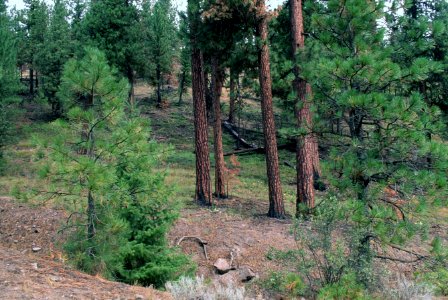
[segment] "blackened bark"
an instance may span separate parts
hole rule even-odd
[[[214,136],[214,143],[215,165],[215,195],[219,198],[227,198],[227,195],[225,187],[225,165],[223,151],[222,136],[221,115],[220,100],[222,92],[223,83],[225,74],[219,63],[218,59],[216,57],[212,57],[212,84],[213,98]]]
[[[30,84],[29,87],[29,92],[32,98],[34,94],[34,72],[33,68],[30,68],[29,71]]]
[[[257,3],[257,9],[261,15],[257,25],[257,34],[260,39],[258,52],[259,72],[259,77],[261,92],[261,101],[263,128],[265,142],[267,171],[269,191],[269,209],[268,216],[276,218],[285,218],[285,213],[283,199],[282,188],[280,180],[276,133],[273,109],[272,97],[270,65],[268,42],[268,29],[265,2],[262,0]]]

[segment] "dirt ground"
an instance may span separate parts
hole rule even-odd
[[[87,275],[72,269],[64,263],[64,257],[57,248],[59,236],[58,231],[66,216],[63,211],[44,207],[35,207],[17,202],[8,197],[0,197],[0,299],[171,299],[170,295],[152,289],[111,282],[98,277]],[[213,280],[218,279],[219,275],[215,274],[213,264],[219,258],[233,260],[232,265],[237,268],[248,267],[260,278],[266,278],[270,272],[284,268],[277,261],[269,260],[266,255],[271,247],[282,250],[297,248],[291,229],[292,220],[279,220],[268,218],[261,213],[264,208],[262,203],[252,200],[234,198],[218,202],[214,208],[187,208],[182,211],[181,216],[169,234],[170,243],[176,246],[182,237],[196,237],[207,243],[206,248],[207,258],[204,249],[195,239],[185,239],[179,244],[183,251],[191,256],[198,265],[198,273]],[[401,264],[397,262],[388,262],[387,267],[410,275],[418,264]],[[415,260],[414,254],[394,249],[388,249],[384,254],[390,257],[405,260]],[[428,254],[428,248],[423,244],[416,243],[412,250],[424,255]],[[447,229],[438,226],[431,228],[430,234],[443,234]],[[253,284],[251,293],[256,296],[260,291]],[[264,292],[264,299],[270,299]]]
[[[230,200],[224,200],[223,204],[219,204],[213,209],[201,208],[184,210],[180,218],[171,231],[170,236],[172,243],[176,244],[179,239],[185,236],[195,236],[207,242],[207,260],[205,257],[203,248],[194,240],[187,240],[180,244],[184,252],[192,255],[194,259],[199,265],[199,274],[209,277],[214,275],[213,263],[219,258],[231,259],[233,253],[235,266],[248,266],[257,274],[263,276],[271,271],[280,269],[277,262],[267,259],[266,255],[271,247],[282,250],[294,249],[295,245],[294,238],[290,231],[291,227],[291,220],[280,220],[269,218],[261,214],[250,217],[245,216],[233,211],[239,208],[239,199]],[[246,209],[242,204],[239,209]]]
[[[105,280],[99,277],[92,276],[76,271],[63,263],[64,259],[60,251],[56,250],[55,243],[57,242],[59,225],[65,220],[65,215],[62,211],[49,208],[35,207],[18,203],[7,197],[0,197],[0,299],[82,299],[172,299],[169,294],[157,291],[150,288],[137,287]]]

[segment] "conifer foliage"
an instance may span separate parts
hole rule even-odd
[[[10,143],[13,135],[12,126],[11,122],[15,104],[18,100],[17,95],[19,88],[18,74],[16,68],[17,51],[15,38],[12,29],[12,23],[7,13],[7,9],[5,1],[0,1],[0,75],[0,174],[2,173],[4,166],[3,151],[5,146]]]
[[[50,163],[44,165],[41,175],[53,182],[49,191],[40,191],[42,196],[49,195],[59,196],[69,208],[72,213],[66,229],[69,234],[69,241],[66,246],[69,255],[80,268],[92,273],[101,273],[109,277],[130,283],[138,282],[145,285],[161,286],[168,280],[173,280],[183,273],[187,273],[193,269],[186,258],[167,246],[166,237],[167,230],[177,215],[176,206],[170,198],[170,191],[164,183],[165,173],[155,170],[163,156],[161,147],[149,139],[148,123],[135,115],[125,113],[128,85],[125,79],[118,80],[116,74],[108,65],[104,54],[95,48],[86,48],[86,55],[81,61],[71,60],[66,64],[62,78],[61,97],[65,98],[69,109],[67,113],[68,121],[58,119],[52,125],[56,131],[61,133],[54,138],[54,142],[43,147],[45,157]]]

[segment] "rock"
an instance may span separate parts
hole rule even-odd
[[[17,243],[18,243],[18,240],[15,240],[12,242]]]
[[[219,282],[220,283],[225,286],[232,286],[236,284],[240,281],[239,279],[239,275],[237,271],[232,270],[232,271],[229,272],[223,275],[219,276],[218,280]]]
[[[230,264],[229,263],[226,259],[220,258],[218,258],[214,264],[215,269],[216,269],[219,274],[224,274],[228,272],[231,268]]]
[[[50,279],[55,282],[58,282],[62,279],[58,276],[56,276],[52,275],[51,277],[50,275]]]
[[[241,282],[247,282],[256,277],[256,274],[247,266],[242,266],[239,270],[238,268],[239,278]]]
[[[32,251],[34,252],[38,252],[42,250],[42,248],[38,247],[34,246],[36,247],[32,247]]]
[[[135,296],[135,300],[144,300],[144,296],[137,294]]]
[[[38,268],[38,264],[36,263],[31,263],[31,265],[33,268],[33,269],[37,270]]]

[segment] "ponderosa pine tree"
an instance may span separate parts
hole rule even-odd
[[[258,19],[257,30],[257,36],[260,40],[258,46],[259,75],[262,115],[263,129],[265,144],[266,161],[269,193],[269,209],[268,216],[276,218],[283,218],[285,215],[282,188],[280,180],[278,156],[277,143],[272,98],[270,66],[268,39],[268,28],[267,13],[264,1],[257,1],[257,15]]]
[[[331,0],[312,16],[312,26],[313,38],[301,62],[304,77],[312,84],[319,110],[330,112],[335,116],[343,119],[345,124],[341,133],[336,133],[334,148],[330,151],[329,166],[331,184],[352,204],[352,225],[358,227],[359,243],[356,250],[358,258],[355,267],[359,281],[368,284],[370,275],[363,271],[371,263],[373,255],[370,244],[373,239],[378,243],[403,243],[417,226],[404,214],[400,216],[395,213],[395,209],[403,209],[383,196],[389,187],[404,196],[412,193],[416,188],[445,197],[446,191],[447,152],[445,144],[427,139],[427,132],[440,133],[440,126],[436,119],[439,114],[437,109],[428,107],[419,92],[413,88],[412,81],[423,80],[431,73],[433,65],[430,60],[420,58],[412,61],[409,68],[401,67],[391,60],[393,48],[384,45],[383,30],[376,25],[383,14],[382,2],[354,0],[347,1]],[[429,169],[425,158],[430,154],[434,159],[434,163]],[[422,199],[429,206],[432,198]],[[414,205],[410,200],[405,206]]]
[[[19,90],[19,79],[16,66],[17,62],[17,54],[16,41],[12,29],[12,24],[10,18],[7,13],[7,9],[6,2],[3,0],[0,3],[0,41],[2,41],[0,44],[0,174],[3,172],[4,164],[5,163],[3,155],[4,147],[10,142],[12,137],[14,134],[12,127],[11,121],[13,117],[14,104],[18,102],[17,94]]]
[[[204,19],[202,26],[202,40],[201,47],[210,58],[211,72],[211,93],[213,113],[214,150],[215,162],[215,195],[219,198],[227,198],[226,186],[225,165],[222,138],[221,94],[225,79],[225,73],[224,66],[230,55],[234,35],[238,32],[239,28],[238,24],[227,11],[226,6],[228,4],[217,1],[208,1],[203,13]],[[209,42],[212,39],[213,43]]]
[[[405,14],[398,10],[398,3],[395,1],[386,15],[387,24],[390,31],[388,41],[394,48],[393,60],[401,66],[409,69],[411,62],[418,58],[426,58],[439,66],[424,80],[417,79],[413,84],[419,91],[429,105],[437,105],[445,114],[448,110],[448,78],[446,75],[447,66],[446,59],[448,52],[448,3],[443,0],[439,0],[430,2],[415,0],[406,2],[404,10]]]
[[[214,125],[213,129],[214,133],[214,146],[215,168],[215,195],[219,198],[227,198],[225,175],[225,165],[222,138],[221,104],[220,100],[221,98],[222,90],[225,78],[225,73],[217,57],[213,55],[212,60],[212,81],[213,103],[213,117]]]
[[[24,58],[25,63],[28,64],[29,70],[29,82],[30,80],[29,89],[30,94],[33,98],[35,91],[35,85],[38,86],[38,70],[35,69],[37,53],[44,45],[48,24],[48,7],[44,1],[36,0],[24,0],[24,1],[26,7],[22,13],[24,20],[26,31],[26,41],[23,48],[19,49],[20,53],[19,55]]]
[[[105,52],[109,62],[118,69],[121,74],[127,78],[130,84],[129,97],[130,104],[134,104],[134,72],[137,67],[138,57],[137,59],[138,52],[136,40],[138,36],[137,27],[138,15],[137,10],[132,0],[102,0],[100,1],[92,1],[83,21],[83,27],[84,35],[87,39],[86,44],[96,47]]]
[[[159,0],[154,3],[150,1],[144,1],[143,5],[142,20],[141,19],[143,36],[141,48],[142,52],[142,57],[145,68],[144,74],[150,81],[156,85],[157,97],[157,104],[160,105],[162,101],[162,96],[161,91],[163,83],[163,76],[170,73],[172,69],[173,61],[176,54],[176,46],[178,45],[177,34],[177,30],[175,22],[176,12],[170,0]]]
[[[205,84],[203,66],[203,56],[199,46],[200,7],[199,0],[189,0],[187,10],[189,23],[191,46],[192,85],[195,134],[196,173],[196,179],[195,200],[204,205],[212,205],[212,198],[210,176],[210,164],[208,138],[208,131],[207,116],[205,98]]]
[[[289,0],[292,45],[292,49],[293,71],[295,78],[293,82],[293,87],[296,99],[295,108],[295,112],[298,127],[302,130],[302,134],[297,139],[296,159],[297,177],[297,215],[300,211],[301,205],[305,205],[309,210],[315,207],[314,191],[314,174],[318,173],[318,166],[314,166],[319,162],[319,156],[317,144],[317,140],[312,131],[313,119],[311,110],[312,100],[312,93],[311,86],[301,77],[300,70],[295,59],[299,50],[305,48],[305,41],[303,17],[302,0]]]
[[[44,95],[48,100],[51,106],[54,118],[61,116],[62,110],[62,105],[61,100],[56,96],[58,91],[62,74],[63,66],[73,54],[73,46],[71,36],[70,25],[68,21],[68,13],[65,1],[61,0],[55,0],[54,5],[51,11],[49,22],[49,26],[44,37],[44,42],[38,50],[36,57],[36,63],[42,77],[42,83],[41,85]]]
[[[188,20],[186,14],[183,12],[179,14],[180,18],[179,30],[178,30],[180,46],[179,60],[180,66],[180,70],[177,77],[179,83],[178,92],[179,96],[178,105],[182,104],[183,96],[187,89],[187,87],[191,87],[191,52],[189,36],[188,31]]]
[[[43,166],[40,174],[51,182],[47,191],[38,191],[41,197],[55,196],[64,202],[71,215],[67,222],[69,231],[68,241],[64,246],[69,258],[82,270],[129,283],[139,282],[144,285],[163,286],[167,280],[174,280],[183,274],[191,272],[194,268],[186,257],[168,246],[166,237],[169,227],[177,217],[178,207],[165,183],[165,172],[159,170],[166,151],[149,137],[149,123],[135,114],[125,111],[129,87],[126,79],[117,79],[115,71],[108,66],[105,54],[96,49],[87,48],[85,57],[80,61],[70,60],[64,68],[60,96],[65,97],[69,108],[66,119],[59,119],[51,124],[56,134],[49,144],[44,143]]]

